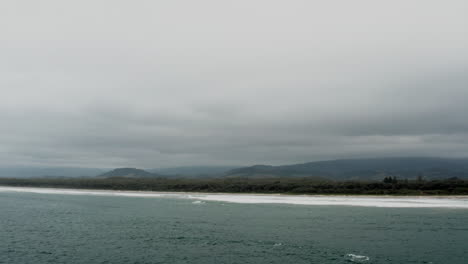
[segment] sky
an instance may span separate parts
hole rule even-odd
[[[328,159],[401,156],[468,157],[468,9],[468,1],[397,0],[389,1],[361,0],[351,1],[339,0],[251,0],[225,1],[219,0],[123,1],[85,0],[77,1],[45,0],[1,0],[0,5],[0,166],[142,167],[147,168],[200,165],[218,165],[289,164]]]

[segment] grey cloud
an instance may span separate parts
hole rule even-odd
[[[154,167],[189,165],[239,165],[260,163],[281,164],[335,158],[386,156],[468,156],[468,125],[466,121],[468,90],[468,19],[464,11],[468,6],[464,1],[394,1],[386,3],[364,0],[351,3],[331,1],[239,1],[230,3],[211,0],[193,1],[82,1],[76,2],[19,0],[0,3],[0,166],[19,165],[54,165],[112,167],[123,166]]]

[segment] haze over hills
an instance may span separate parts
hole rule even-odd
[[[109,177],[123,177],[126,175],[138,175],[144,177],[155,176],[159,176],[163,175],[169,177],[214,177],[223,175],[228,171],[237,167],[234,166],[187,166],[185,167],[162,168],[154,169],[149,169],[143,170],[131,168],[110,169],[98,168],[86,168],[64,167],[8,167],[0,168],[0,178],[26,178],[49,177]]]
[[[394,158],[348,159],[312,162],[297,164],[277,166],[263,165],[235,168],[231,166],[202,166],[180,167],[144,170],[135,168],[119,168],[114,170],[98,168],[69,168],[63,167],[41,168],[34,167],[0,168],[0,177],[7,178],[60,177],[97,177],[101,178],[116,177],[141,178],[159,177],[174,178],[211,178],[222,177],[233,178],[237,177],[246,178],[303,177],[325,178],[335,180],[380,180],[388,176],[412,179],[422,176],[426,179],[440,179],[456,177],[461,178],[468,178],[468,159],[400,157]]]
[[[97,175],[104,173],[110,169],[96,168],[88,168],[66,167],[32,167],[22,166],[20,167],[0,167],[0,177],[5,178],[21,178],[44,177],[94,177]]]
[[[428,158],[383,158],[361,159],[350,159],[336,160],[312,162],[300,164],[278,166],[258,165],[230,170],[225,174],[229,177],[245,177],[254,178],[277,177],[308,177],[313,176],[327,178],[336,180],[365,179],[371,179],[380,180],[385,177],[392,176],[411,179],[421,176],[427,179],[439,179],[455,177],[464,178],[468,178],[468,159]]]
[[[233,166],[186,166],[184,167],[163,168],[155,169],[149,169],[148,171],[163,175],[174,177],[183,177],[181,176],[190,177],[214,177],[226,174],[226,172],[239,167]]]
[[[148,178],[159,177],[159,175],[145,171],[145,170],[133,168],[118,168],[111,171],[98,175],[97,177],[102,178],[122,177],[127,178]]]

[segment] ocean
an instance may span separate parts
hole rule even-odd
[[[174,194],[155,194],[135,192],[83,191],[0,187],[0,263],[195,263],[259,263],[397,263],[468,264],[468,200],[464,198],[451,198],[337,197],[330,196],[318,197],[292,196]]]

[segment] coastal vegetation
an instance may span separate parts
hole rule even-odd
[[[256,193],[314,194],[391,195],[468,195],[468,180],[455,178],[432,180],[417,179],[413,180],[392,178],[386,178],[382,181],[336,181],[313,178],[264,178],[258,179],[240,178],[140,178],[113,177],[109,178],[30,178],[26,179],[10,178],[0,178],[0,185],[7,186],[66,188],[147,191],[194,192]]]

